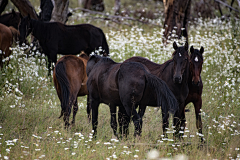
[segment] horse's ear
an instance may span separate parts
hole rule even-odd
[[[27,17],[29,19],[27,20],[31,20],[30,14],[29,13]]]
[[[204,51],[204,49],[201,45],[200,52],[202,55]]]
[[[188,50],[188,42],[186,40],[185,46],[184,44],[185,50]]]
[[[12,13],[15,17],[16,13],[14,10],[15,9],[12,9]]]
[[[191,46],[190,51],[192,54],[194,52],[194,48],[195,47]]]
[[[178,48],[178,47],[175,41],[174,40],[173,47],[176,51]]]

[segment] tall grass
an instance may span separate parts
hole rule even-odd
[[[239,100],[240,94],[239,62],[240,56],[240,46],[239,37],[240,25],[238,21],[234,21],[224,22],[219,19],[214,19],[206,21],[200,19],[190,26],[189,34],[190,36],[189,43],[196,48],[203,46],[205,50],[202,77],[204,88],[202,97],[203,101],[202,111],[203,127],[203,133],[206,143],[200,146],[197,130],[195,124],[195,116],[193,104],[188,105],[190,112],[186,113],[187,125],[184,138],[182,142],[175,144],[172,135],[173,128],[169,127],[169,139],[162,139],[161,119],[161,112],[151,107],[147,108],[143,121],[143,132],[140,141],[133,137],[134,128],[132,123],[130,126],[130,134],[127,140],[118,140],[113,137],[113,133],[110,124],[110,112],[108,106],[103,104],[99,106],[99,119],[97,140],[92,138],[92,127],[87,118],[86,107],[86,97],[82,97],[78,98],[79,108],[76,118],[76,125],[68,130],[64,129],[63,119],[58,119],[60,112],[60,103],[53,84],[47,75],[46,62],[44,56],[37,51],[33,51],[28,57],[23,51],[23,48],[17,47],[12,48],[12,56],[5,60],[10,63],[1,71],[0,82],[0,159],[146,159],[148,151],[155,149],[159,151],[159,157],[172,157],[178,154],[185,154],[191,159],[240,159],[240,142],[239,138],[240,128],[240,104]],[[157,63],[162,63],[170,58],[173,51],[172,43],[166,46],[162,45],[162,30],[159,28],[147,28],[143,26],[137,26],[133,27],[123,27],[117,30],[112,27],[110,29],[104,28],[111,52],[110,57],[117,62],[121,62],[133,56],[141,56],[146,57]],[[101,27],[101,20],[94,23]]]

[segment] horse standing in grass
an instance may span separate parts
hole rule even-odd
[[[119,106],[119,110],[126,113],[127,118],[124,118],[123,123],[124,130],[124,135],[128,135],[128,126],[130,122],[131,117],[134,123],[135,129],[134,135],[136,136],[141,134],[142,126],[142,119],[136,111],[135,106],[138,105],[149,105],[153,103],[158,106],[162,106],[162,111],[167,115],[168,111],[175,113],[178,108],[177,101],[172,93],[167,86],[162,80],[155,76],[151,74],[145,66],[140,63],[133,62],[119,63],[114,62],[112,59],[96,55],[92,55],[87,64],[87,70],[86,70],[88,77],[87,86],[89,93],[89,98],[90,104],[92,111],[92,125],[94,132],[95,137],[97,133],[98,117],[98,108],[100,103],[104,103],[109,105],[111,114],[111,126],[115,135],[117,136],[116,106]]]
[[[175,50],[172,55],[174,57],[162,64],[158,64],[151,61],[145,58],[141,57],[134,57],[130,58],[125,62],[139,62],[145,65],[150,71],[153,75],[155,75],[164,81],[165,81],[169,88],[175,96],[178,102],[179,106],[179,110],[175,113],[173,123],[175,127],[176,125],[176,132],[175,136],[179,138],[183,133],[185,126],[185,101],[188,95],[189,91],[188,83],[189,77],[189,62],[188,47],[188,43],[186,42],[184,46],[182,46],[178,47],[176,43],[174,41],[173,46]],[[164,132],[165,133],[166,133],[166,129],[169,125],[168,121],[163,124]],[[141,117],[143,116],[140,112],[144,113],[147,106],[143,106],[139,109],[144,110],[139,112]]]
[[[187,98],[185,101],[185,107],[188,103],[192,102],[195,108],[196,122],[196,126],[198,130],[198,131],[202,136],[202,125],[201,114],[200,116],[201,110],[200,112],[202,105],[202,99],[201,94],[202,96],[203,85],[201,77],[202,66],[203,62],[203,56],[204,48],[202,47],[201,46],[200,50],[192,48],[194,47],[192,46],[191,45],[190,52],[191,52],[190,59],[190,73],[188,85],[189,87],[189,93]],[[201,141],[203,141],[203,137],[201,137]]]
[[[3,58],[9,57],[11,53],[10,47],[11,47],[13,43],[17,41],[19,36],[19,32],[14,28],[12,26],[8,27],[0,23],[0,51],[1,49],[0,56],[0,68],[3,68],[3,61],[2,63]]]
[[[56,66],[53,73],[53,79],[56,91],[61,103],[61,109],[62,107],[60,118],[64,115],[64,120],[66,129],[70,124],[69,123],[69,117],[71,113],[71,109],[73,104],[73,116],[72,123],[74,126],[75,122],[75,117],[78,110],[78,106],[77,97],[79,96],[83,96],[88,95],[87,84],[86,86],[87,79],[86,68],[87,62],[89,58],[86,54],[82,53],[79,57],[72,55],[67,55],[60,58],[56,64]]]
[[[19,26],[20,36],[20,46],[26,38],[30,33],[38,40],[42,48],[48,59],[48,68],[50,72],[51,63],[57,63],[57,54],[68,55],[75,55],[81,53],[82,50],[89,56],[91,52],[95,51],[101,47],[102,49],[99,54],[107,55],[109,54],[109,50],[107,42],[105,35],[101,29],[90,24],[69,25],[65,25],[61,23],[57,22],[43,22],[38,20],[34,20],[29,17],[31,16],[27,16],[22,18]]]

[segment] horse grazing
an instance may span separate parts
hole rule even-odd
[[[19,34],[19,32],[14,28],[10,26],[11,27],[8,27],[0,23],[0,51],[1,49],[0,58],[0,68],[3,68],[3,61],[2,63],[3,58],[9,57],[11,53],[11,51],[9,47],[11,47],[14,42],[18,40]]]
[[[0,23],[1,23],[9,27],[12,26],[16,29],[18,30],[18,26],[20,22],[22,16],[21,15],[19,12],[15,12],[13,8],[11,13],[8,13],[0,16]]]
[[[184,46],[182,46],[178,47],[176,43],[177,42],[173,42],[173,47],[175,50],[172,55],[174,57],[162,64],[158,64],[151,61],[145,58],[141,57],[134,57],[130,58],[124,62],[138,62],[144,64],[149,70],[152,74],[158,77],[164,81],[175,96],[178,102],[179,108],[179,110],[175,113],[174,118],[173,124],[176,128],[176,131],[175,136],[180,138],[182,134],[185,127],[185,110],[184,112],[185,107],[184,104],[189,92],[188,84],[189,74],[189,62],[188,47],[188,43],[186,42]],[[164,129],[164,133],[166,133],[166,127],[167,129],[169,125],[168,121],[166,122],[165,122],[163,127]],[[142,106],[143,110],[144,113],[144,106]],[[164,135],[167,136],[166,134]]]
[[[148,105],[152,103],[162,107],[163,112],[167,115],[168,111],[169,112],[175,113],[178,108],[177,101],[174,96],[165,83],[160,79],[150,73],[145,66],[140,63],[133,62],[119,63],[114,62],[111,58],[103,57],[96,55],[92,55],[87,64],[87,73],[88,77],[87,86],[89,93],[89,97],[90,105],[92,109],[92,125],[94,132],[95,137],[97,133],[98,117],[98,107],[100,103],[104,103],[109,105],[111,114],[111,126],[115,135],[117,136],[116,107],[117,105],[120,111],[126,113],[127,118],[122,121],[124,124],[124,133],[127,137],[128,131],[128,126],[130,122],[130,118],[131,116],[134,123],[135,129],[134,135],[140,135],[142,127],[142,118],[138,114],[135,108],[136,105]]]
[[[77,97],[79,96],[83,96],[88,95],[88,92],[86,84],[87,80],[86,68],[87,62],[89,58],[86,54],[82,53],[79,57],[72,55],[67,55],[60,58],[56,64],[56,66],[53,72],[53,79],[56,91],[61,103],[61,109],[62,107],[60,118],[64,115],[64,120],[66,129],[70,124],[69,123],[69,117],[71,113],[71,109],[73,104],[73,116],[72,123],[74,126],[75,122],[75,117],[78,110],[78,106]]]
[[[107,55],[109,54],[109,50],[105,35],[101,29],[89,24],[69,25],[65,25],[61,23],[57,22],[43,22],[38,20],[34,20],[29,17],[31,16],[27,16],[22,18],[19,26],[20,36],[20,46],[26,38],[30,33],[38,40],[42,48],[48,59],[48,68],[50,72],[51,62],[57,63],[57,54],[67,55],[71,54],[74,55],[79,54],[82,50],[89,56],[90,53],[94,51],[100,47],[102,47],[101,54]]]
[[[189,89],[189,93],[187,98],[185,101],[185,107],[188,103],[192,102],[195,108],[196,122],[196,126],[198,130],[199,133],[202,134],[202,127],[201,114],[200,116],[201,111],[200,110],[202,106],[202,101],[201,94],[202,96],[203,85],[201,77],[202,66],[203,62],[203,56],[204,48],[202,47],[201,46],[200,50],[192,48],[194,47],[192,46],[191,45],[190,52],[191,52],[190,59],[190,74],[188,83]],[[203,141],[203,137],[201,137],[201,141]]]

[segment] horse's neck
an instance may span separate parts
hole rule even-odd
[[[170,64],[171,63],[173,62],[173,59],[171,59],[165,62],[159,66],[159,74],[162,74],[166,71],[164,70],[168,68],[166,67],[171,67]]]
[[[32,30],[32,35],[38,39],[44,36],[45,34],[46,33],[42,33],[41,30],[44,31],[45,31],[46,25],[45,23],[44,25],[44,22],[36,20],[31,20]]]

